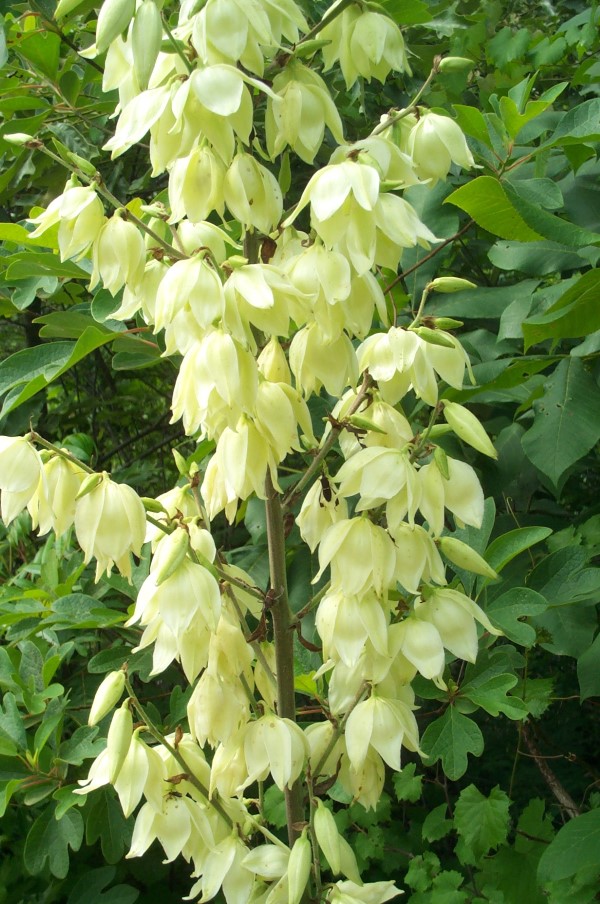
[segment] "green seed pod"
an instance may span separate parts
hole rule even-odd
[[[135,15],[132,28],[132,47],[134,68],[140,87],[144,91],[147,87],[161,47],[163,33],[162,28],[162,21],[160,11],[153,0],[143,0]]]

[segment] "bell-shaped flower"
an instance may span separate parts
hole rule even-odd
[[[106,289],[114,296],[125,284],[134,290],[139,285],[144,275],[146,253],[143,238],[138,228],[132,223],[115,213],[100,230],[93,244],[93,270],[90,282],[91,290],[101,281]]]
[[[213,671],[205,670],[196,685],[187,705],[187,715],[192,735],[202,746],[208,742],[214,748],[220,743],[224,744],[250,719],[250,707],[247,693],[240,680],[236,677],[227,676],[223,677]]]
[[[282,193],[275,176],[248,153],[239,153],[234,158],[227,170],[223,184],[223,196],[230,213],[247,229],[254,229],[266,234],[270,233],[280,221],[283,208]]]
[[[145,628],[137,649],[143,649],[154,642],[153,661],[153,675],[162,672],[175,659],[180,660],[187,678],[191,683],[208,663],[210,639],[217,625],[221,607],[221,597],[218,583],[209,571],[186,557],[179,564],[175,571],[158,584],[154,562],[149,575],[140,588],[133,615],[127,624],[141,623]]]
[[[345,728],[345,739],[349,761],[354,769],[360,770],[365,762],[370,748],[374,749],[391,768],[400,771],[401,745],[412,751],[419,749],[418,744],[419,737],[417,723],[411,708],[401,700],[386,698],[372,694],[368,699],[357,704],[348,717]]]
[[[286,275],[278,268],[271,265],[258,263],[244,265],[233,269],[224,286],[226,307],[223,324],[238,340],[253,345],[255,341],[254,327],[268,336],[289,336],[290,318],[298,325],[306,321],[309,311],[306,296],[290,282]]]
[[[125,859],[142,856],[156,838],[166,854],[166,862],[172,862],[180,854],[189,859],[190,855],[197,852],[198,848],[207,851],[214,847],[214,837],[204,808],[189,797],[177,797],[166,794],[159,811],[149,802],[145,803],[137,815],[132,837],[130,850]]]
[[[383,596],[393,584],[396,567],[396,549],[388,533],[365,517],[361,517],[337,521],[324,534],[319,547],[319,559],[320,569],[313,582],[318,581],[327,566],[331,566],[331,588],[346,594],[361,595],[372,588],[377,595]]]
[[[246,904],[252,899],[254,886],[261,887],[254,873],[243,865],[245,859],[248,855],[248,848],[236,830],[214,844],[199,861],[195,857],[196,869],[194,875],[201,875],[190,891],[186,899],[195,899],[201,894],[200,901],[210,901],[222,890],[225,901],[235,904]]]
[[[454,514],[460,528],[465,524],[480,528],[483,519],[484,497],[481,485],[474,469],[464,462],[445,455],[444,459],[447,470],[444,476],[435,458],[419,470],[418,479],[421,490],[419,507],[435,537],[440,536],[444,528],[444,507]]]
[[[346,258],[339,252],[328,250],[319,242],[312,244],[297,255],[291,258],[286,268],[292,283],[306,296],[311,299],[313,314],[320,327],[325,330],[325,338],[329,340],[337,338],[345,327],[344,311],[337,306],[348,298],[352,289],[352,275],[350,266]],[[333,329],[330,321],[332,317],[331,308],[338,311],[337,323]]]
[[[198,14],[194,16],[191,42],[201,62],[205,65],[220,63],[240,64],[249,71],[262,75],[264,68],[264,58],[261,47],[277,43],[273,38],[268,16],[262,4],[256,0],[209,0]]]
[[[285,353],[280,343],[277,338],[272,336],[263,348],[258,356],[257,361],[258,370],[266,380],[276,383],[286,383],[291,385],[291,374]]]
[[[417,618],[412,615],[400,621],[395,640],[399,651],[419,672],[425,678],[431,680],[439,687],[445,687],[442,677],[445,664],[444,648],[440,634],[434,624],[427,620],[425,615],[421,618]]]
[[[348,507],[346,501],[338,495],[333,486],[324,478],[315,482],[307,492],[296,520],[302,537],[313,553],[321,540],[324,533],[333,523],[348,518]]]
[[[357,883],[361,882],[355,855],[351,847],[339,832],[333,814],[321,800],[317,798],[313,821],[315,836],[319,847],[323,853],[334,875],[344,874]]]
[[[111,314],[111,319],[124,320],[134,318],[139,311],[145,322],[151,326],[154,322],[156,298],[161,281],[169,269],[162,260],[152,259],[146,264],[140,284],[132,288],[128,286],[124,287],[122,302],[119,308]]]
[[[246,723],[225,742],[220,743],[215,750],[211,766],[209,791],[211,798],[217,792],[223,797],[228,798],[240,793],[245,786],[248,775],[248,770],[244,753],[244,739],[248,724]]]
[[[319,604],[316,616],[316,627],[323,644],[323,658],[341,659],[346,666],[354,667],[368,639],[378,653],[384,656],[388,654],[387,631],[389,620],[376,594],[371,591],[360,597],[337,591],[331,591],[322,598]]]
[[[200,335],[222,316],[225,305],[224,291],[219,275],[204,255],[200,254],[193,257],[175,262],[168,270],[160,283],[156,297],[154,324],[156,332],[171,325],[179,318],[183,320],[184,328],[190,321],[194,321],[200,329]]]
[[[357,512],[375,508],[388,501],[401,492],[405,492],[408,502],[409,517],[414,520],[414,515],[419,502],[419,492],[417,471],[411,462],[407,450],[371,446],[359,451],[343,464],[333,480],[339,485],[339,494],[345,498],[359,493],[360,497],[356,507]]]
[[[292,786],[301,773],[308,755],[308,744],[301,728],[290,720],[272,714],[268,714],[247,725],[244,735],[244,755],[249,776],[244,783],[244,788],[256,781],[264,780],[270,772],[276,785],[281,791]]]
[[[367,810],[376,808],[383,792],[385,777],[385,766],[381,757],[372,746],[368,751],[360,769],[355,769],[346,753],[342,758],[338,779],[346,792],[352,795],[354,801],[362,805]]]
[[[214,210],[222,218],[224,213],[223,185],[226,169],[220,157],[215,154],[208,144],[196,145],[190,154],[175,161],[169,175],[168,193],[171,210],[170,222],[179,222],[184,216],[194,223],[205,221]]]
[[[167,83],[157,87],[153,87],[132,96],[122,108],[113,137],[104,145],[103,150],[110,151],[113,159],[119,156],[131,147],[139,142],[153,126],[163,118],[171,103],[174,86]]]
[[[328,127],[337,143],[343,143],[343,128],[341,119],[325,82],[317,73],[292,57],[283,70],[275,77],[272,87],[278,99],[268,98],[265,125],[267,149],[273,159],[288,146],[306,163],[311,164],[323,141],[325,126]]]
[[[95,240],[106,220],[102,203],[92,187],[82,186],[73,178],[67,184],[63,193],[51,202],[45,212],[30,221],[38,226],[30,235],[31,239],[43,235],[52,225],[59,224],[58,239],[61,260],[83,256]]]
[[[379,393],[375,392],[362,403],[351,417],[351,425],[355,428],[361,428],[360,443],[353,429],[342,429],[339,440],[344,457],[348,459],[363,448],[376,446],[397,449],[402,449],[414,440],[414,432],[403,413],[382,400]],[[348,391],[334,408],[332,414],[338,420],[343,422],[350,409],[355,406],[357,392]]]
[[[74,523],[78,542],[84,553],[86,565],[94,556],[97,561],[96,582],[105,571],[109,575],[114,563],[125,577],[131,580],[131,551],[138,557],[145,539],[146,527],[146,513],[142,502],[133,489],[127,485],[113,482],[104,471],[101,475],[89,475],[99,479],[92,488],[77,500]],[[84,482],[80,490],[86,490]]]
[[[299,429],[309,442],[316,444],[312,431],[312,424],[308,407],[297,390],[285,383],[273,383],[267,380],[259,382],[254,422],[257,428],[267,441],[277,461],[281,462],[290,451],[302,449],[298,436]]]
[[[313,323],[295,333],[290,346],[289,355],[290,366],[298,387],[306,397],[319,392],[323,386],[330,395],[339,396],[347,385],[355,385],[357,378],[357,366],[356,353],[349,337],[343,332],[334,341],[325,341],[317,323]]]
[[[444,647],[458,658],[474,663],[476,659],[478,646],[477,628],[475,622],[478,621],[490,634],[497,635],[502,633],[492,625],[485,613],[474,601],[459,591],[444,587],[435,589],[426,594],[423,600],[416,602],[414,612],[417,619],[430,623],[438,632]]]
[[[305,729],[305,734],[309,747],[309,762],[313,777],[316,781],[319,776],[327,777],[337,774],[340,761],[345,749],[343,734],[334,739],[335,730],[331,721],[327,720],[322,722],[308,724]],[[314,771],[319,767],[318,773]]]
[[[395,886],[392,880],[358,884],[351,881],[338,881],[329,888],[326,899],[329,904],[383,904],[403,892]]]
[[[173,421],[183,418],[184,429],[189,436],[200,428],[210,438],[220,434],[226,426],[235,427],[242,413],[249,413],[254,410],[258,385],[258,373],[255,359],[252,353],[223,330],[213,329],[191,347],[184,356],[176,382],[173,397]]]
[[[406,140],[405,150],[413,159],[417,173],[422,180],[430,180],[431,185],[446,178],[453,162],[464,169],[469,169],[474,166],[474,160],[463,133],[458,124],[451,118],[420,108],[418,118]]]
[[[388,16],[379,12],[367,9],[363,10],[356,5],[349,5],[328,25],[321,31],[320,38],[329,42],[322,50],[325,69],[329,69],[339,60],[347,88],[351,88],[359,76],[369,81],[374,78],[383,83],[391,70],[411,73],[401,32],[397,24]]]
[[[329,163],[337,163],[346,158],[358,158],[364,162],[376,167],[382,180],[389,186],[406,188],[420,182],[414,171],[414,164],[411,158],[399,148],[397,144],[383,133],[382,135],[371,135],[350,145],[342,145],[333,151]]]
[[[62,535],[74,522],[76,507],[76,498],[86,473],[76,464],[59,455],[53,455],[44,463],[43,478],[39,483],[36,491],[27,506],[31,516],[33,528],[39,527],[39,534],[43,535],[53,529],[57,537]]]
[[[446,584],[444,566],[437,547],[432,538],[423,527],[417,524],[410,524],[397,519],[393,508],[394,499],[386,507],[388,526],[389,531],[394,539],[397,553],[395,576],[396,580],[410,593],[417,593],[420,583],[432,580],[438,584]]]
[[[25,508],[38,491],[40,482],[43,478],[44,471],[41,457],[29,441],[24,437],[0,436],[0,470],[1,514],[3,522],[7,525]],[[40,492],[46,493],[43,487]]]

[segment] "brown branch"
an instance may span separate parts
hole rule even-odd
[[[462,228],[453,235],[439,244],[438,246],[410,267],[396,276],[389,285],[385,288],[384,292],[388,294],[401,280],[405,278],[435,256],[447,246],[462,236],[474,225],[475,221],[471,218]]]
[[[526,723],[522,724],[522,737],[531,754],[535,761],[536,765],[549,788],[556,799],[566,812],[570,819],[580,815],[580,810],[570,795],[562,785],[553,771],[548,764],[546,759],[539,751],[528,727]]]

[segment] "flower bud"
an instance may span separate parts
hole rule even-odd
[[[7,526],[31,500],[37,489],[43,474],[43,465],[39,454],[27,439],[23,437],[16,437],[0,436],[0,466],[1,518]]]
[[[226,204],[230,211],[246,228],[252,227],[267,235],[278,223],[282,214],[283,206],[281,190],[274,175],[257,162],[250,154],[242,153],[235,156],[225,176],[223,190]]]
[[[131,38],[134,68],[140,88],[146,89],[160,50],[162,39],[162,21],[160,12],[154,0],[143,0],[136,12],[133,23]]]
[[[445,401],[443,411],[445,420],[460,439],[477,450],[493,459],[497,459],[498,455],[488,435],[479,420],[468,409],[457,403]]]
[[[302,898],[310,875],[312,852],[311,846],[306,827],[299,838],[297,838],[292,848],[289,858],[287,870],[288,882],[288,904],[298,904]]]
[[[189,549],[189,537],[187,532],[178,527],[174,532],[162,539],[157,548],[153,561],[151,570],[157,587],[161,585],[167,578],[174,574],[185,558]]]
[[[466,279],[456,277],[448,276],[436,278],[429,282],[426,288],[429,291],[435,291],[439,293],[448,294],[454,293],[469,289],[477,288],[476,284]]]
[[[497,579],[498,575],[492,567],[474,550],[468,545],[454,537],[442,537],[439,541],[439,546],[442,552],[447,559],[458,567],[479,575],[493,579]]]
[[[430,344],[453,349],[456,347],[454,342],[442,330],[436,330],[423,326],[417,327],[413,330],[422,339]]]
[[[475,66],[473,60],[461,57],[449,56],[442,59],[437,66],[439,72],[457,72],[471,69]]]
[[[110,45],[129,25],[135,11],[135,0],[104,0],[98,19],[96,33],[96,49],[98,54],[103,53]]]
[[[108,733],[107,742],[108,766],[108,780],[112,785],[117,779],[130,747],[133,731],[133,720],[131,711],[129,707],[129,700],[128,698],[113,716]]]
[[[453,318],[447,317],[437,317],[432,319],[436,329],[448,330],[460,328],[464,325],[464,322]]]
[[[25,146],[30,142],[36,140],[30,134],[18,132],[3,135],[3,140],[10,144],[17,146]]]
[[[285,354],[277,338],[273,336],[265,346],[260,353],[257,360],[258,370],[268,381],[276,383],[285,383],[291,386],[291,375]]]
[[[90,711],[88,719],[88,725],[93,726],[100,722],[108,712],[110,712],[119,700],[123,692],[125,685],[125,673],[122,669],[116,671],[110,672],[103,680],[97,690]]]
[[[319,799],[314,817],[314,828],[318,843],[332,871],[336,875],[342,873],[357,884],[361,882],[355,855],[350,846],[340,834],[337,828],[333,814]]]
[[[67,15],[73,11],[84,2],[82,0],[59,0],[59,2],[54,13],[54,18],[57,20]]]
[[[103,473],[89,473],[84,479],[75,498],[78,500],[89,494],[101,483],[104,478]]]

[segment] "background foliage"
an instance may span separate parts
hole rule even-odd
[[[416,756],[388,786],[375,813],[355,805],[336,814],[368,879],[395,878],[412,904],[587,902],[597,900],[600,826],[599,748],[600,637],[597,633],[600,537],[599,474],[600,216],[597,143],[600,139],[598,6],[578,0],[532,3],[507,0],[388,0],[384,6],[406,29],[414,73],[409,83],[365,84],[347,93],[342,81],[332,83],[349,140],[366,134],[382,111],[404,104],[426,78],[435,55],[448,53],[474,60],[474,72],[440,74],[422,101],[454,112],[482,169],[431,189],[413,188],[405,194],[434,233],[448,241],[432,253],[405,251],[400,278],[391,280],[390,300],[398,309],[439,272],[471,278],[480,288],[432,301],[430,313],[463,319],[462,341],[472,357],[477,385],[444,397],[470,403],[493,437],[500,456],[480,471],[488,503],[482,530],[465,529],[469,540],[504,577],[499,584],[461,575],[468,593],[475,588],[506,636],[472,666],[458,668],[447,693],[417,682],[424,763]],[[171,485],[178,475],[169,448],[201,462],[208,447],[187,441],[170,421],[169,403],[176,372],[151,333],[109,319],[118,302],[102,289],[90,297],[86,261],[61,263],[46,238],[30,241],[25,217],[60,193],[66,173],[57,162],[2,140],[15,131],[38,135],[65,161],[72,152],[97,166],[108,189],[135,210],[165,188],[150,175],[139,147],[109,164],[98,150],[111,134],[113,100],[101,95],[101,66],[80,57],[75,49],[93,40],[94,2],[56,27],[53,0],[0,4],[0,344],[0,434],[22,434],[30,423],[80,457],[151,496]],[[122,861],[132,831],[109,787],[82,799],[71,793],[102,745],[102,731],[86,725],[89,704],[103,674],[129,659],[129,672],[146,684],[151,666],[149,651],[130,656],[138,631],[122,626],[149,564],[142,558],[131,587],[117,575],[96,584],[69,539],[38,541],[25,514],[0,534],[0,690],[0,901],[126,904],[150,895],[171,903],[187,892],[187,880],[153,848],[140,860]],[[262,586],[267,575],[265,525],[259,506],[249,503],[236,527],[222,527],[216,538]],[[174,666],[152,683],[150,713],[169,732],[186,718],[180,671]],[[288,556],[291,601],[299,609],[305,604],[316,568],[293,527]],[[285,819],[278,793],[270,793],[269,820],[282,828]],[[311,672],[310,654],[299,647],[299,671]],[[310,170],[299,166],[292,172],[300,191]],[[306,3],[312,19],[329,4]]]

